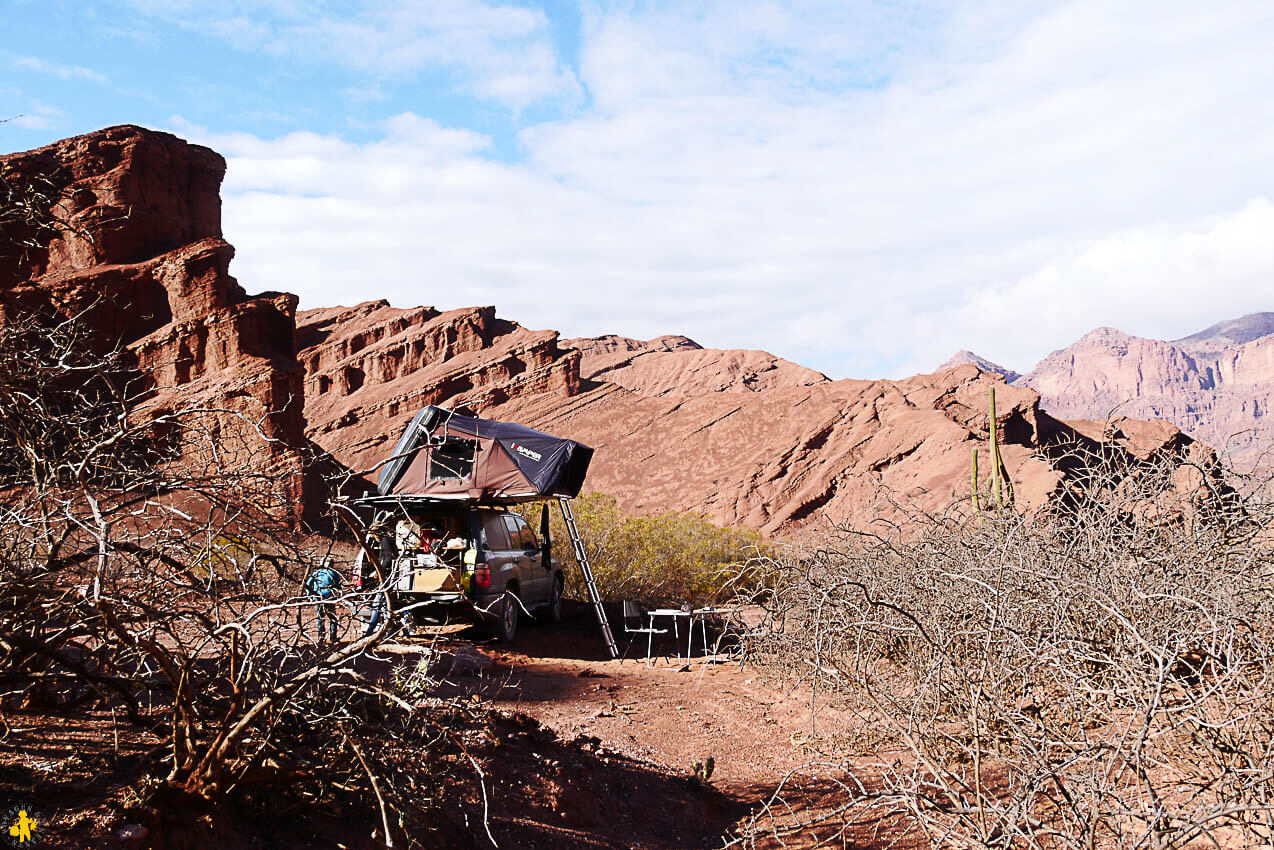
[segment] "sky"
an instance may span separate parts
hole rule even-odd
[[[24,150],[112,124],[137,123],[213,147],[227,157],[222,227],[238,251],[231,270],[246,289],[296,291],[305,309],[386,297],[394,306],[495,304],[503,317],[567,336],[686,334],[707,347],[764,349],[838,377],[897,377],[930,370],[963,348],[1020,371],[1100,325],[1169,340],[1241,314],[1274,308],[1274,4],[1263,2],[885,1],[484,2],[480,0],[0,0],[0,120],[0,152]]]

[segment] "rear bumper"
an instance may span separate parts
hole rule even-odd
[[[462,617],[479,618],[484,614],[494,610],[495,606],[503,597],[502,593],[493,593],[482,594],[472,599],[462,593],[414,593],[401,591],[396,593],[394,607],[399,610],[408,608],[425,611],[432,615],[447,614],[449,619],[457,619]]]

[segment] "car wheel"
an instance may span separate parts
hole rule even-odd
[[[499,611],[496,627],[497,636],[501,642],[508,643],[513,641],[516,635],[518,624],[520,604],[516,596],[510,590],[506,592]]]
[[[562,622],[562,607],[563,581],[560,575],[554,578],[549,601],[546,610],[546,618],[549,623],[556,624]]]

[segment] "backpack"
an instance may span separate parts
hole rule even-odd
[[[325,599],[335,595],[336,589],[342,585],[340,574],[330,567],[323,566],[311,574],[306,584],[307,589]]]

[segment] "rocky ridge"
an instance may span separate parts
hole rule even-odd
[[[830,382],[822,373],[757,350],[708,350],[685,336],[669,335],[645,341],[611,335],[565,340],[564,345],[582,353],[580,375],[588,380],[614,383],[644,395],[669,395],[705,392],[760,392],[791,387],[812,386]]]
[[[1005,376],[1005,380],[1011,383],[1021,377],[1019,373],[984,358],[968,350],[960,350],[939,367],[937,371],[941,371],[963,365],[973,365],[983,372]]]
[[[560,342],[552,331],[530,331],[496,318],[490,307],[438,313],[434,308],[397,309],[375,301],[354,307],[303,311],[298,318],[299,356],[307,371],[309,437],[347,464],[364,470],[382,459],[412,414],[424,404],[466,405],[489,417],[516,421],[576,438],[597,449],[588,486],[615,494],[626,508],[637,511],[697,510],[718,521],[780,533],[824,517],[866,525],[879,520],[902,521],[910,508],[940,511],[969,490],[970,449],[985,446],[989,435],[987,396],[992,385],[998,389],[997,425],[1020,504],[1028,510],[1043,505],[1062,490],[1067,476],[1045,447],[1104,440],[1122,452],[1135,443],[1141,453],[1181,453],[1192,442],[1175,429],[1129,421],[1118,428],[1074,428],[1040,411],[1036,392],[1011,386],[970,364],[900,381],[836,381],[763,352],[715,351],[676,335],[643,342],[613,335]]]
[[[1274,335],[1261,335],[1240,343],[1206,332],[1184,341],[1170,342],[1132,336],[1112,328],[1098,328],[1070,346],[1049,355],[1015,383],[1039,391],[1044,408],[1057,417],[1076,419],[1104,419],[1111,416],[1164,420],[1218,449],[1241,472],[1269,463],[1274,437],[1274,422],[1268,414],[1274,401]]]
[[[1043,410],[1066,420],[1102,421],[1112,417],[1166,421],[1219,450],[1232,468],[1243,473],[1274,466],[1274,421],[1269,414],[1274,398],[1274,313],[1256,313],[1219,323],[1197,333],[1172,341],[1137,337],[1111,327],[1096,328],[1071,345],[1050,354],[1023,376],[965,350],[957,353],[940,369],[968,362],[987,373],[1004,375],[1013,385],[1032,388],[1041,393]]]
[[[296,312],[297,297],[282,292],[248,296],[227,271],[234,251],[221,237],[217,190],[226,164],[210,150],[137,127],[115,127],[0,160],[7,186],[42,174],[57,181],[59,232],[26,251],[31,234],[0,219],[0,302],[6,311],[33,306],[60,311],[85,310],[103,343],[124,345],[151,383],[148,409],[199,404],[228,411],[223,436],[235,437],[233,411],[263,427],[238,434],[255,465],[291,476],[298,507],[307,503],[303,458],[316,446],[353,471],[373,473],[414,412],[426,404],[464,405],[484,416],[517,421],[582,440],[597,449],[588,486],[614,493],[626,508],[640,511],[697,510],[718,521],[781,532],[824,517],[865,526],[882,520],[903,521],[910,507],[939,511],[969,491],[969,455],[997,428],[1022,507],[1039,507],[1064,489],[1067,474],[1052,449],[1064,443],[1104,441],[1117,451],[1166,455],[1208,452],[1174,430],[1127,422],[1115,429],[1073,427],[1041,411],[1038,394],[970,364],[898,381],[837,381],[762,351],[712,351],[678,335],[643,341],[611,336],[562,341],[553,330],[531,330],[498,316],[492,306],[440,311],[432,307],[394,308],[384,301]],[[993,385],[1000,392],[997,422],[987,419],[986,398]]]

